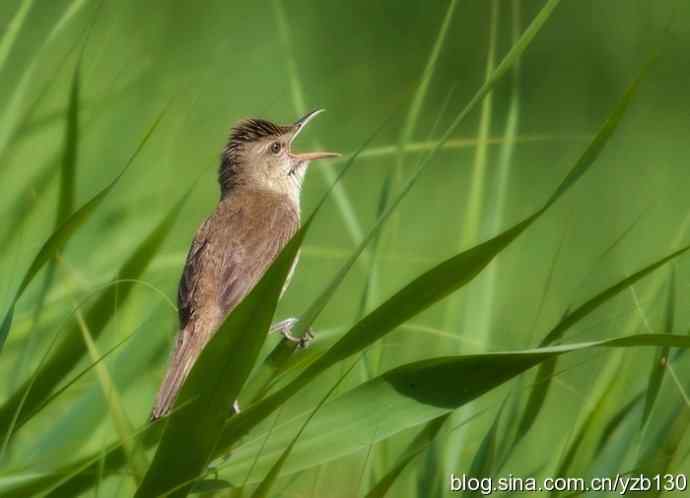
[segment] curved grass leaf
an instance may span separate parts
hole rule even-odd
[[[453,356],[414,362],[387,372],[327,403],[313,419],[293,449],[291,458],[285,463],[283,475],[295,473],[365,449],[371,444],[455,410],[545,360],[568,353],[604,347],[619,348],[666,345],[686,348],[690,347],[690,337],[675,335],[642,334],[620,338],[511,352]],[[235,448],[221,474],[230,481],[242,479],[254,462],[256,452],[263,446],[263,450],[256,464],[256,471],[267,469],[293,438],[295,425],[299,425],[310,413],[306,412],[291,419],[282,421],[273,428],[270,440],[264,445],[265,434],[252,435],[252,441]],[[447,379],[463,379],[462,385],[446,381]]]
[[[5,26],[5,31],[3,35],[0,39],[0,72],[2,72],[8,57],[15,42],[18,34],[25,20],[33,2],[33,0],[23,0],[20,4],[17,10],[7,26]]]
[[[0,354],[10,331],[15,308],[17,303],[30,283],[47,262],[53,258],[55,254],[61,250],[64,245],[80,226],[85,223],[122,177],[154,132],[163,116],[164,111],[155,120],[124,167],[112,182],[70,216],[65,221],[45,242],[27,270],[11,302],[0,327]]]
[[[136,385],[136,379],[141,379],[154,360],[167,352],[167,344],[160,341],[158,335],[149,333],[163,323],[171,322],[178,316],[169,312],[169,308],[158,304],[136,330],[120,341],[107,352],[102,355],[98,362],[93,362],[73,376],[47,398],[45,402],[36,409],[36,413],[42,410],[50,403],[57,399],[78,380],[88,373],[111,353],[120,348],[127,342],[126,347],[113,360],[109,369],[117,389],[124,391]],[[69,410],[51,424],[51,428],[43,433],[32,446],[30,451],[21,455],[19,461],[30,462],[34,466],[65,458],[66,455],[73,455],[81,449],[89,434],[93,433],[104,418],[107,408],[98,386],[92,385],[76,399],[70,403]]]
[[[91,456],[81,459],[77,463],[66,466],[51,476],[41,476],[41,489],[44,498],[63,498],[67,496],[77,496],[86,489],[93,487],[104,477],[106,471],[123,468],[127,465],[127,456],[119,442],[111,445],[102,452],[98,452],[95,456]],[[160,440],[164,424],[157,422],[145,426],[136,436],[142,447],[149,448]],[[24,498],[23,487],[13,488],[14,494],[10,494],[7,498]],[[37,487],[34,483],[30,481],[29,486]]]
[[[287,459],[290,455],[294,447],[312,419],[350,373],[359,361],[355,361],[339,378],[336,382],[322,398],[317,404],[303,423],[297,433],[284,450],[280,456],[273,465],[265,477],[257,487],[252,495],[252,498],[262,498],[268,495]]]
[[[598,442],[596,446],[595,455],[599,455],[605,448],[608,441],[612,436],[621,426],[624,421],[635,409],[642,400],[645,393],[643,392],[632,398],[620,408],[618,412],[605,424],[602,431]]]
[[[660,348],[655,355],[647,387],[643,412],[641,420],[641,429],[644,429],[646,425],[659,392],[664,377],[665,369],[665,364],[668,360],[669,352],[669,348]],[[667,301],[662,330],[671,333],[675,319],[675,273],[672,269],[669,279]]]
[[[552,358],[542,363],[537,371],[533,387],[529,394],[525,408],[519,423],[513,445],[513,448],[520,442],[533,426],[546,398],[555,373],[557,362],[556,358]]]
[[[339,343],[338,343],[323,356],[309,367],[304,373],[285,387],[255,405],[251,406],[229,421],[219,445],[218,454],[227,451],[228,447],[274,410],[274,406],[281,403],[299,389],[302,383],[308,382],[311,376],[309,371],[321,362],[330,361],[330,353]],[[595,298],[592,302],[596,302],[596,307],[586,306],[590,313],[605,303],[616,295],[607,289],[600,294],[603,298],[599,299]],[[675,258],[690,250],[690,245],[660,260],[665,261]],[[537,363],[547,362],[552,363],[558,355],[550,354],[541,359]],[[367,330],[375,337],[377,331],[382,329],[373,326]],[[339,353],[334,362],[340,359],[340,355],[345,355],[347,351],[335,351]],[[661,345],[667,344],[661,335],[659,339]],[[575,310],[576,315],[583,319],[587,314],[580,314]],[[320,367],[327,368],[331,364],[321,363]],[[613,288],[626,287],[619,284],[614,284]],[[636,274],[623,281],[636,278]],[[651,267],[658,267],[658,263],[653,263]],[[383,322],[387,327],[391,322]],[[625,337],[619,340],[625,343]],[[354,330],[361,325],[357,324]],[[449,379],[458,377],[445,377]],[[613,341],[612,344],[619,344]]]
[[[298,337],[303,336],[323,310],[355,262],[374,237],[383,224],[391,215],[409,192],[436,154],[449,139],[460,124],[470,112],[493,87],[519,58],[539,31],[559,2],[559,0],[549,0],[541,10],[523,34],[483,85],[479,89],[453,121],[436,144],[420,162],[416,171],[399,193],[389,204],[373,226],[340,270],[303,315],[293,331],[294,335]],[[577,180],[577,174],[559,187],[563,192]],[[550,203],[554,203],[557,197],[552,196]],[[578,165],[581,171],[588,165]],[[536,219],[542,212],[532,215]],[[542,211],[546,209],[551,204],[547,204]],[[626,106],[630,99],[625,100]]]
[[[55,232],[74,210],[76,175],[76,165],[77,161],[80,105],[80,63],[78,63],[73,76],[66,118],[65,138],[60,165],[60,186],[54,228]],[[34,352],[36,342],[35,327],[40,321],[47,294],[54,280],[57,267],[57,258],[49,261],[37,299],[32,318],[32,326],[28,333],[28,339],[21,353],[17,357],[15,370],[17,378],[21,378],[24,365]],[[40,179],[38,188],[39,190],[48,186],[52,178],[53,174],[47,173],[48,180]],[[16,225],[9,232],[11,236],[5,239],[6,243],[18,232]],[[21,223],[25,216],[17,216],[15,225]],[[36,191],[35,196],[39,199],[40,193]]]
[[[83,317],[81,310],[77,309],[75,313],[91,361],[96,363],[94,369],[97,383],[108,407],[108,414],[117,435],[127,455],[129,470],[137,482],[141,481],[148,463],[145,455],[137,440],[133,438],[134,428],[123,406],[120,391],[116,386],[108,369],[97,360],[102,356]]]
[[[65,140],[61,164],[60,193],[58,197],[58,202],[56,218],[56,225],[60,225],[67,219],[74,209],[76,174],[76,170],[79,139],[80,91],[80,71],[81,65],[79,62],[75,70],[71,87],[66,119]]]
[[[494,420],[481,442],[470,467],[469,475],[479,478],[492,477],[496,469],[497,463],[497,437],[500,420],[508,398],[507,396],[502,403]],[[465,490],[464,496],[468,497],[480,494],[476,491]]]
[[[561,338],[563,334],[575,324],[594,310],[599,307],[601,303],[609,300],[632,286],[645,277],[664,265],[682,255],[690,249],[690,246],[684,246],[638,271],[590,299],[571,312],[567,313],[549,333],[545,338],[540,345],[543,346],[548,345]]]
[[[66,330],[60,343],[44,364],[43,363],[30,379],[26,380],[0,408],[0,432],[7,434],[20,427],[34,415],[38,407],[42,406],[51,393],[72,369],[87,353],[78,324],[74,324]],[[140,278],[171,228],[189,194],[186,194],[142,242],[119,270],[116,280],[129,280],[129,282],[107,288],[85,314],[85,322],[90,325],[92,336],[96,339],[103,331],[115,313],[115,301],[121,305],[127,300],[134,285],[131,281]]]
[[[673,408],[668,410],[668,415],[662,423],[657,428],[657,433],[647,449],[638,460],[635,470],[636,474],[642,473],[650,478],[657,475],[663,476],[671,472],[676,468],[684,468],[681,463],[685,449],[682,444],[690,430],[690,411],[685,399],[680,399]],[[653,488],[643,496],[660,496],[663,490],[657,490]],[[673,345],[661,345],[665,347],[673,347]],[[679,386],[682,390],[684,386]]]
[[[287,14],[282,0],[273,0],[273,6],[279,38],[283,46],[284,56],[287,61],[288,79],[293,107],[297,114],[302,115],[308,111],[305,102],[305,95],[294,51],[291,46],[290,27]],[[361,226],[356,212],[345,188],[338,182],[337,177],[329,164],[325,164],[317,170],[325,180],[327,184],[331,183],[331,193],[345,224],[345,226],[355,243],[362,241]],[[317,145],[317,149],[322,148]]]
[[[203,472],[212,458],[213,453],[233,402],[238,396],[257,359],[271,323],[275,309],[289,271],[309,225],[308,221],[293,237],[253,289],[230,314],[200,354],[181,390],[174,406],[177,411],[166,417],[165,426],[157,452],[135,496],[141,498],[164,495],[175,497],[186,497],[194,482]]]
[[[432,442],[437,436],[450,414],[446,414],[430,421],[427,423],[403,452],[391,470],[389,470],[365,496],[365,498],[383,498],[391,488],[410,462],[414,460],[417,456],[429,448]],[[478,416],[478,414],[474,415],[460,425],[464,425]]]
[[[601,426],[596,423],[606,417],[609,408],[608,401],[613,399],[612,392],[616,383],[620,380],[623,362],[622,354],[619,350],[611,358],[607,358],[607,362],[598,376],[591,391],[584,401],[583,406],[573,427],[571,436],[562,450],[562,456],[555,472],[555,476],[564,477],[575,475],[582,475],[582,470],[577,464],[583,461],[591,462],[595,449],[596,428]],[[557,496],[554,491],[551,496]]]
[[[394,369],[359,386],[326,404],[313,419],[294,448],[292,458],[286,462],[284,473],[291,473],[324,463],[324,458],[334,459],[368,447],[372,441],[382,440],[401,431],[444,415],[548,359],[565,354],[601,348],[625,348],[645,346],[666,346],[686,349],[690,347],[690,337],[668,334],[639,334],[626,337],[517,351],[443,357],[411,363]],[[26,496],[23,492],[52,486],[54,490],[49,496],[54,497],[75,495],[92,485],[97,475],[96,456],[45,475],[16,477],[12,483],[0,481],[0,492],[9,497]],[[266,444],[256,467],[258,470],[267,469],[294,436],[294,425],[308,416],[307,412],[273,428],[273,438]],[[230,481],[243,479],[247,471],[254,463],[256,450],[263,444],[263,435],[257,435],[254,442],[235,449],[226,474]],[[123,455],[118,445],[112,445],[104,465],[111,470],[124,465]],[[143,435],[146,441],[154,441],[163,424],[157,423],[146,428]],[[461,386],[446,381],[450,378],[465,379]],[[60,488],[60,480],[66,481]]]
[[[456,0],[451,0],[448,5],[436,39],[422,74],[420,82],[416,90],[405,119],[398,142],[399,151],[397,168],[401,168],[404,156],[402,153],[403,148],[411,139],[414,133],[417,121],[427,95],[429,86],[441,51],[446,40],[449,29],[457,4]]]
[[[88,2],[88,0],[73,0],[65,10],[60,18],[53,26],[36,53],[23,71],[19,81],[13,90],[0,116],[0,157],[3,157],[16,132],[21,125],[26,115],[26,108],[25,101],[39,70],[45,70],[46,60],[42,57],[43,53],[53,46],[54,42]],[[54,70],[56,66],[53,61],[49,64]],[[53,82],[55,78],[49,78],[49,85]]]
[[[255,425],[256,421],[265,417],[264,413],[270,413],[273,403],[279,402],[282,396],[289,395],[288,389],[295,388],[298,382],[307,382],[309,378],[303,374],[285,388],[244,411],[237,417],[230,420],[221,441],[221,447],[226,448],[242,434],[246,432]],[[579,313],[577,309],[573,312],[580,320],[618,294],[610,291],[612,289],[621,289],[626,288],[625,282],[636,279],[638,274],[644,272],[646,275],[649,267],[658,268],[660,262],[656,262],[641,271],[614,285],[583,305],[589,313]],[[685,247],[660,260],[666,262],[681,255],[690,250],[690,246]],[[553,363],[558,355],[548,355],[538,362]],[[370,331],[373,335],[376,329],[372,327]],[[664,339],[660,338],[660,344],[665,344]],[[597,303],[594,307],[587,303]],[[322,357],[327,357],[328,353]],[[624,338],[620,340],[625,342]]]
[[[572,326],[590,314],[604,303],[611,299],[660,267],[677,258],[690,250],[689,244],[645,267],[601,292],[571,312],[565,315],[546,337],[542,342],[541,346],[546,346],[552,341],[558,339]],[[545,362],[541,365],[537,373],[537,383],[530,395],[523,415],[517,437],[514,444],[518,443],[526,434],[533,425],[546,397],[555,368],[555,360]]]

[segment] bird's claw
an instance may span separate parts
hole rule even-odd
[[[295,343],[299,349],[303,349],[309,346],[309,345],[315,338],[314,334],[311,328],[308,329],[302,337],[292,336],[291,331],[299,319],[293,317],[281,321],[271,326],[269,333],[279,333],[287,340]]]

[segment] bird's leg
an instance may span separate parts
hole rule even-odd
[[[296,343],[299,348],[306,348],[314,338],[314,335],[310,327],[306,332],[303,337],[296,337],[291,334],[291,331],[299,319],[294,317],[291,317],[272,324],[269,330],[269,333],[280,333],[287,340]]]

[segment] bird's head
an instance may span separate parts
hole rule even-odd
[[[306,168],[310,161],[340,156],[336,153],[323,152],[295,153],[291,147],[295,139],[310,121],[323,110],[314,110],[290,125],[278,125],[266,120],[253,118],[240,121],[233,129],[229,141],[222,154],[219,176],[222,198],[235,189],[243,187],[269,190],[287,194],[297,201]]]

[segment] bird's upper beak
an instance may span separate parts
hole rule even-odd
[[[289,142],[290,146],[299,134],[314,117],[324,111],[324,109],[319,109],[310,112],[298,120],[292,125],[293,131]],[[301,162],[313,161],[319,159],[339,157],[340,153],[328,152],[323,152],[296,153],[290,152],[290,156]]]

